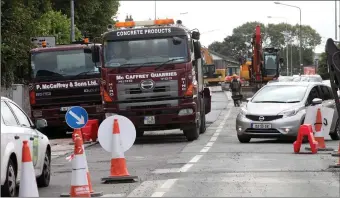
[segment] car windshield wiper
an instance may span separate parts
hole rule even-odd
[[[171,62],[174,61],[184,59],[182,60],[186,59],[182,57],[178,58],[174,58],[166,61],[156,67],[155,70],[157,70],[166,64]]]
[[[297,103],[301,101],[299,101],[288,101],[285,103]]]

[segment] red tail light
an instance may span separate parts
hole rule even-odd
[[[36,94],[35,91],[30,91],[29,96],[31,106],[32,105],[36,104],[36,97],[35,99]]]

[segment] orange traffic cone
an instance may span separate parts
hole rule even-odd
[[[320,108],[318,108],[317,111],[316,117],[316,121],[314,125],[315,127],[315,133],[314,138],[318,143],[318,151],[334,151],[334,149],[326,147],[325,140],[323,135],[322,128],[323,123],[322,120],[322,116]],[[310,148],[306,148],[306,150],[310,150]]]
[[[72,174],[71,181],[70,196],[73,197],[88,197],[92,196],[90,194],[88,182],[87,178],[86,163],[82,141],[81,137],[76,136],[75,139],[74,154],[74,158],[72,161]]]
[[[73,133],[72,134],[72,142],[69,143],[69,145],[73,145],[76,143],[74,143],[75,141],[75,137],[78,135],[82,140],[84,145],[85,144],[89,144],[92,142],[90,141],[85,141],[84,143],[83,138],[84,140],[83,135],[83,134],[81,130],[82,129],[74,129]]]
[[[111,152],[112,156],[111,161],[111,165],[110,176],[108,177],[102,178],[102,182],[107,183],[123,181],[126,182],[135,182],[135,180],[139,178],[136,176],[130,176],[127,169],[126,162],[123,149],[121,145],[120,131],[118,121],[118,119],[114,119],[114,125],[112,135],[112,147]]]
[[[38,189],[37,186],[35,173],[31,156],[31,154],[27,139],[26,141],[23,141],[22,154],[22,162],[21,169],[19,193],[19,197],[39,197]]]
[[[103,192],[95,192],[92,187],[92,184],[90,174],[88,167],[87,160],[86,156],[85,149],[83,142],[83,140],[79,134],[80,130],[78,131],[75,130],[75,133],[73,137],[75,142],[75,138],[80,138],[81,140],[82,147],[83,149],[83,153],[85,161],[86,169],[86,173],[89,189],[91,197],[99,197],[103,195]],[[62,194],[61,197],[70,197],[70,194]],[[71,158],[71,159],[75,157],[73,156],[69,157]]]

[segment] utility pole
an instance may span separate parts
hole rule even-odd
[[[337,32],[338,28],[337,19],[337,0],[333,1],[335,2],[335,40],[337,40],[337,36],[338,36]]]
[[[339,18],[338,18],[338,23],[339,23],[339,25],[337,27],[340,28],[340,1],[338,2],[338,8],[339,10],[338,10],[338,16]],[[340,29],[338,30],[339,37],[338,37],[340,39]],[[337,8],[335,8],[336,10]],[[337,7],[337,6],[336,7]]]
[[[75,36],[74,21],[74,0],[70,0],[70,4],[71,10],[70,8],[71,12],[71,29],[70,34],[71,32],[70,39],[71,37],[71,42],[75,41]]]
[[[155,13],[154,18],[156,21],[156,15],[157,11],[156,13],[157,7],[156,0],[155,0],[154,5],[154,11],[155,12],[154,15]]]

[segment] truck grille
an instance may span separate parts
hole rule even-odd
[[[119,109],[123,110],[132,109],[159,108],[169,107],[178,105],[178,100],[171,100],[171,98],[178,97],[178,80],[171,80],[169,81],[159,81],[155,82],[155,89],[148,91],[142,91],[139,83],[117,84],[117,93],[118,101],[124,102],[119,104]]]
[[[280,115],[274,115],[272,116],[263,116],[264,118],[263,122],[264,121],[271,121],[282,118],[284,116]],[[255,115],[246,115],[246,119],[247,118],[253,121],[259,121],[259,117],[261,116]]]

